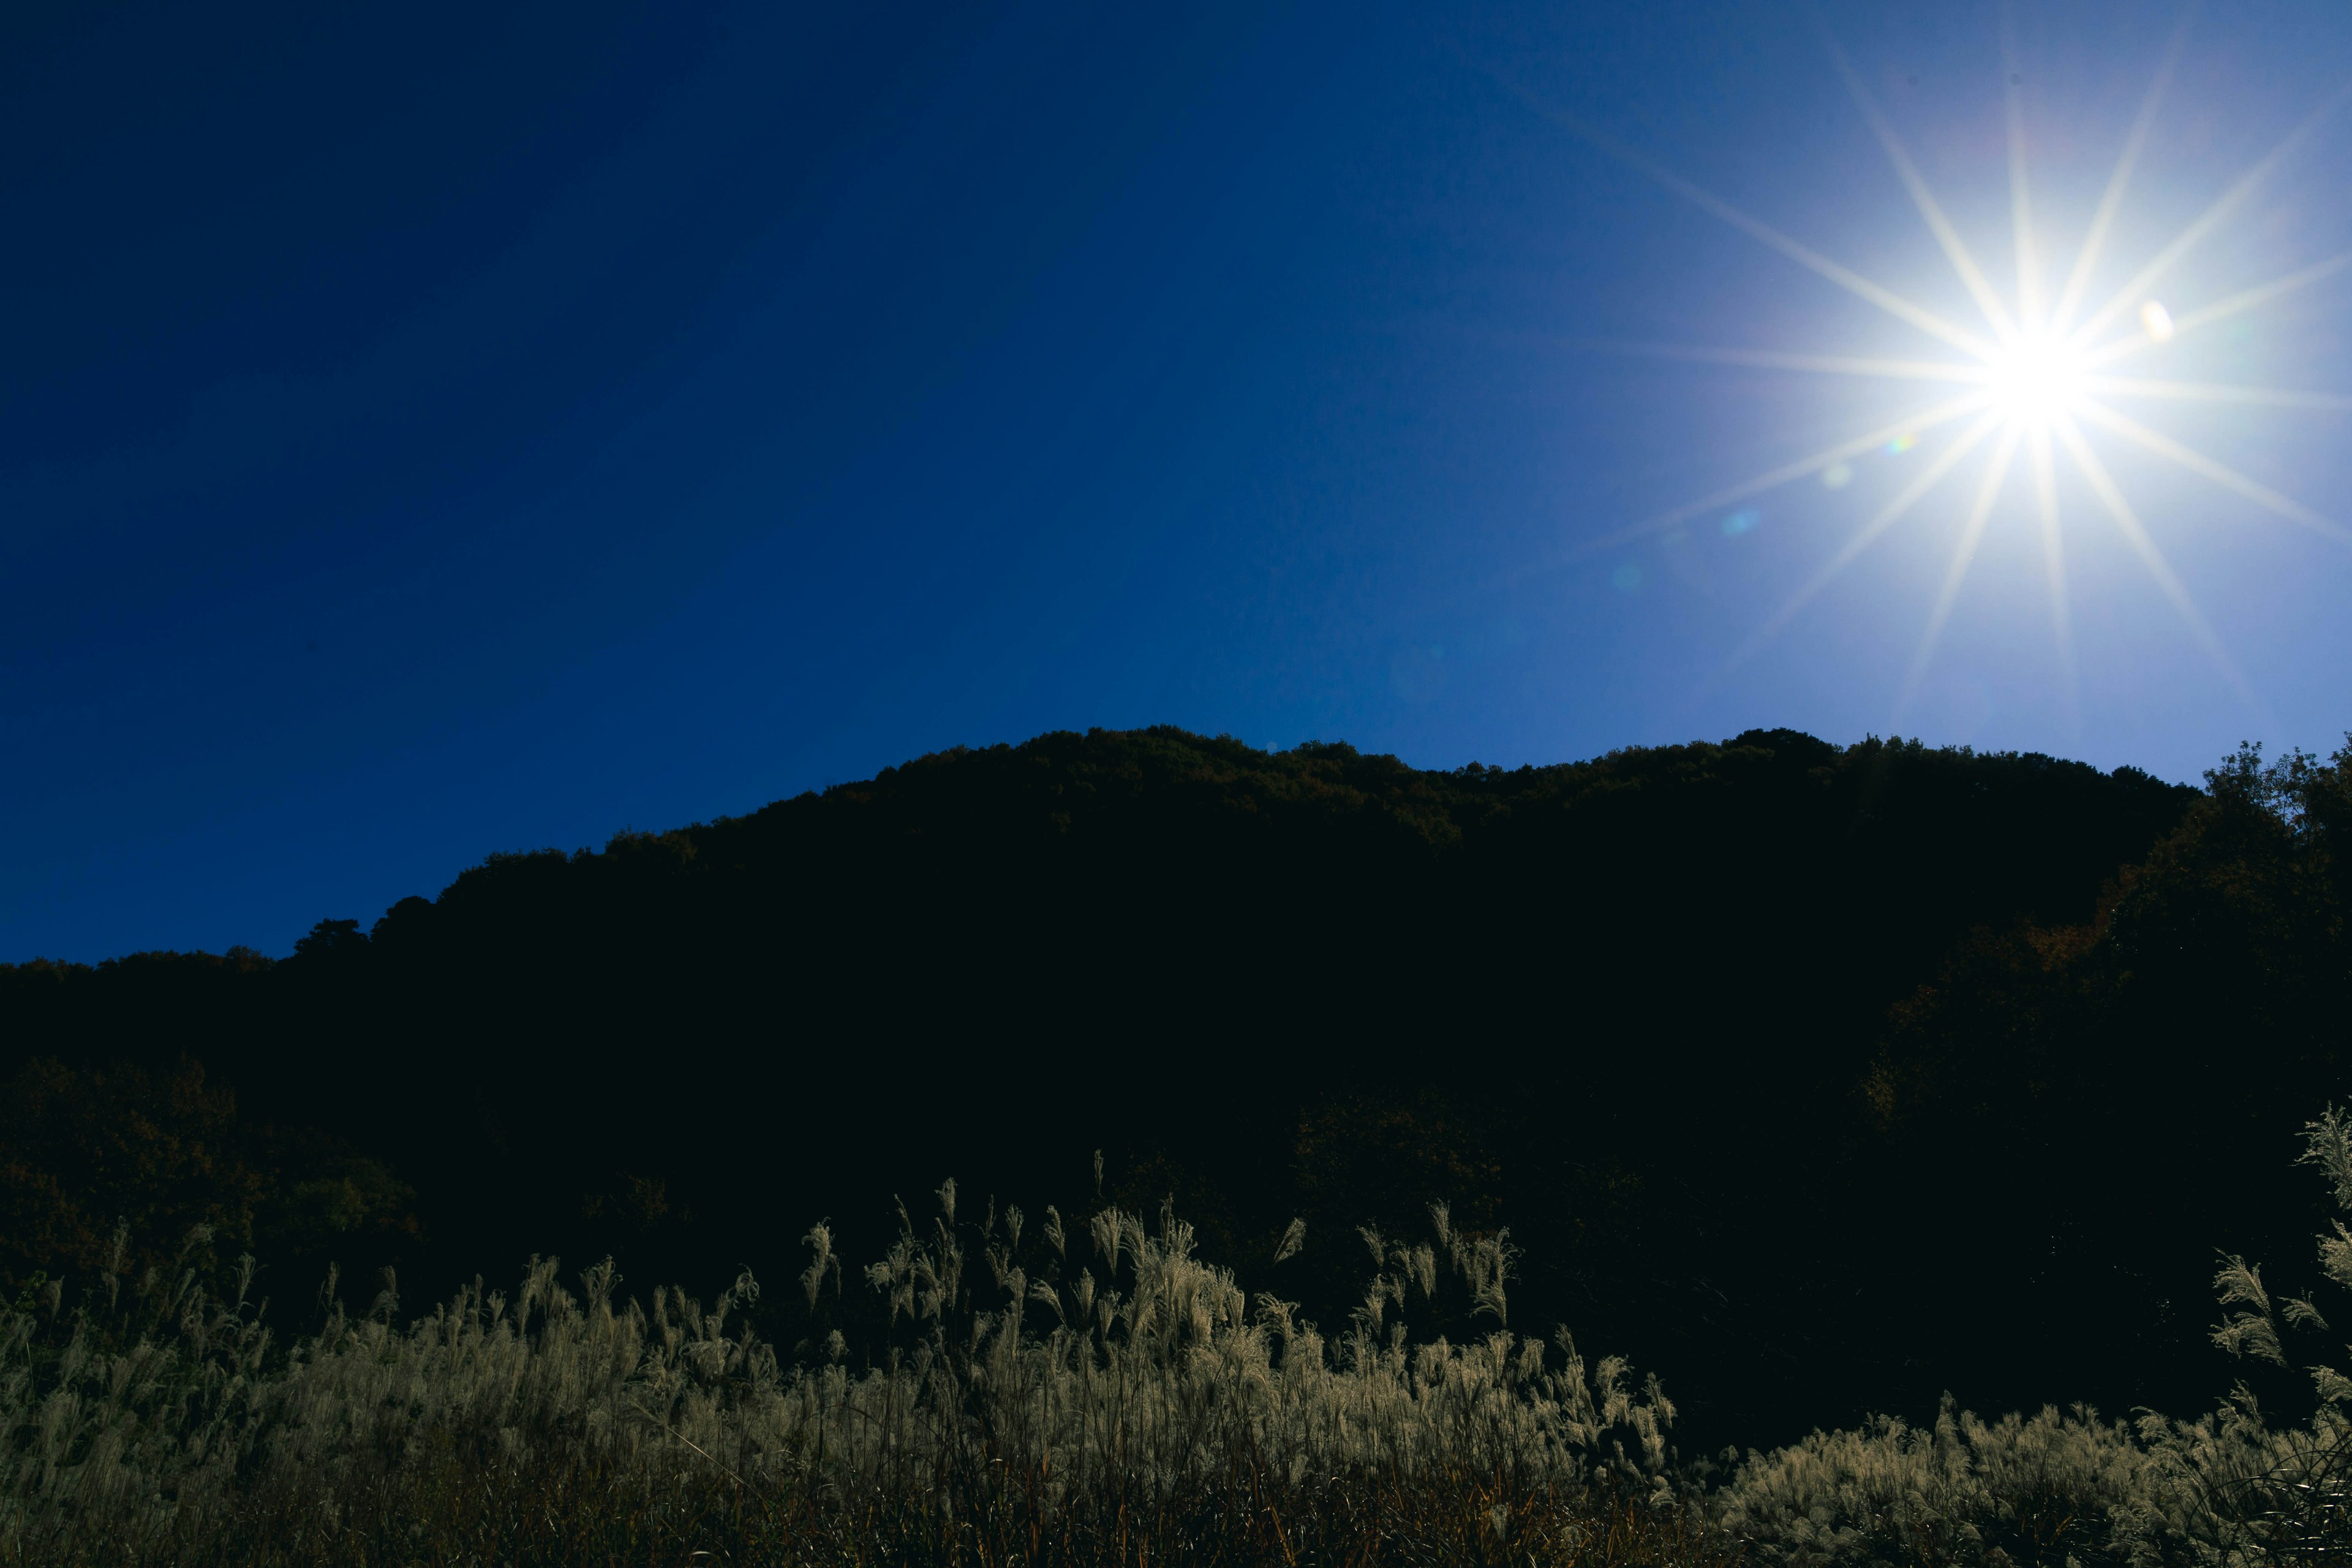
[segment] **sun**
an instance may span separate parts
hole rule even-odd
[[[2084,412],[2089,370],[2084,353],[2063,339],[2044,333],[2022,337],[2000,349],[1988,364],[1986,384],[1991,406],[2012,424],[2032,430],[2053,430],[2060,421]]]
[[[2175,28],[2063,281],[2052,290],[2029,180],[2030,149],[2011,14],[2003,8],[2001,34],[2014,286],[1997,289],[1941,205],[1834,36],[1821,25],[1828,57],[1980,318],[1956,321],[1844,266],[1564,111],[1528,98],[1530,105],[1599,149],[1801,267],[1885,311],[1932,341],[1931,358],[1863,358],[1815,353],[1657,344],[1633,351],[1682,359],[1912,383],[1943,383],[1946,395],[1848,439],[1576,547],[1579,556],[1670,532],[1696,518],[1811,476],[1838,489],[1853,473],[1848,462],[1875,449],[1907,450],[1930,430],[1953,432],[1901,490],[1867,518],[1728,661],[1749,658],[1864,552],[1979,453],[1967,511],[1939,595],[1927,614],[1896,709],[1898,718],[1917,689],[2013,468],[2023,459],[2047,584],[2053,643],[2069,711],[2077,709],[2074,638],[2055,467],[2061,454],[2210,659],[2253,711],[2261,706],[2092,443],[2091,432],[2163,459],[2278,518],[2351,547],[2352,530],[2123,412],[2116,404],[2145,400],[2352,413],[2352,396],[2116,374],[2116,366],[2352,268],[2352,250],[2176,314],[2156,293],[2181,258],[2224,225],[2352,95],[2351,84],[2323,103],[2098,303],[2089,289],[2189,38],[2194,6]]]

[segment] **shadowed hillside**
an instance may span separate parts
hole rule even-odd
[[[809,1222],[832,1215],[854,1255],[897,1224],[882,1195],[926,1193],[946,1174],[1033,1206],[1090,1196],[1097,1148],[1108,1196],[1154,1208],[1169,1194],[1246,1280],[1297,1214],[1311,1241],[1283,1282],[1328,1321],[1344,1318],[1363,1274],[1359,1225],[1417,1235],[1432,1200],[1526,1248],[1513,1327],[1563,1320],[1666,1376],[1694,1444],[1769,1440],[1872,1406],[1924,1413],[1945,1386],[1980,1405],[2075,1396],[2187,1405],[2214,1381],[2202,1340],[2212,1247],[2248,1212],[2307,1235],[2281,1167],[2301,1118],[2340,1087],[2341,900],[2311,781],[2340,789],[2343,765],[2232,763],[2204,795],[2126,769],[1768,731],[1548,768],[1423,772],[1334,744],[1276,753],[1161,728],[947,752],[738,817],[584,849],[499,856],[373,921],[324,921],[289,961],[163,954],[0,971],[8,1066],[49,1086],[7,1113],[8,1270],[80,1266],[125,1203],[121,1160],[85,1147],[128,1094],[171,1202],[144,1204],[157,1226],[211,1215],[306,1293],[327,1256],[358,1274],[390,1259],[413,1295],[551,1249],[711,1289],[745,1264],[782,1282]]]

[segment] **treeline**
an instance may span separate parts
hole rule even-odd
[[[1947,1387],[1983,1408],[2070,1399],[2191,1409],[2211,1395],[2211,1248],[2299,1257],[2315,1216],[2286,1169],[2297,1126],[2344,1086],[2347,888],[2338,856],[2352,758],[2232,759],[2200,791],[2047,758],[1763,732],[1554,767],[1423,772],[1335,744],[1276,752],[1160,728],[943,753],[735,819],[613,839],[603,850],[499,856],[373,921],[325,920],[288,960],[146,953],[104,964],[1,967],[0,1275],[85,1270],[121,1215],[155,1247],[197,1218],[262,1257],[274,1289],[306,1297],[329,1258],[356,1279],[387,1261],[417,1300],[547,1249],[713,1290],[742,1268],[786,1279],[808,1222],[828,1215],[854,1254],[897,1227],[878,1193],[927,1194],[941,1176],[1077,1212],[1101,1198],[1153,1212],[1170,1195],[1253,1289],[1296,1216],[1309,1238],[1281,1286],[1329,1327],[1358,1303],[1366,1226],[1399,1233],[1444,1199],[1463,1226],[1525,1247],[1513,1326],[1566,1324],[1666,1375],[1692,1447],[1778,1440],[1877,1408],[1926,1415]]]

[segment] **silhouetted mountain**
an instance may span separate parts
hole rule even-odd
[[[1294,1213],[1311,1240],[1282,1287],[1340,1318],[1363,1274],[1358,1224],[1411,1233],[1433,1199],[1525,1247],[1513,1323],[1559,1320],[1664,1373],[1696,1440],[1761,1442],[1870,1407],[1923,1410],[1946,1385],[1979,1405],[2059,1398],[2193,1404],[2221,1375],[2201,1345],[2212,1250],[2244,1214],[2305,1215],[2284,1168],[2297,1128],[2341,1079],[2344,892],[2315,800],[2352,769],[2238,762],[2205,795],[2129,770],[1873,740],[1844,749],[1783,730],[1544,768],[1419,771],[1337,744],[1272,753],[1164,728],[945,752],[746,816],[580,850],[498,856],[373,921],[324,921],[288,961],[166,954],[0,969],[0,1019],[13,1071],[48,1073],[57,1106],[179,1082],[188,1058],[236,1097],[205,1137],[245,1183],[305,1190],[310,1205],[221,1198],[220,1215],[268,1258],[401,1262],[413,1295],[545,1249],[616,1255],[634,1279],[709,1285],[745,1262],[781,1280],[808,1221],[835,1215],[853,1258],[889,1210],[947,1174],[1030,1205],[1086,1191],[1098,1147],[1116,1192],[1149,1205],[1171,1193],[1224,1258],[1265,1258]],[[19,1106],[7,1131],[8,1270],[71,1263],[45,1236],[94,1236],[121,1195],[80,1167],[66,1114]],[[199,1215],[205,1179],[182,1171],[159,1218]]]

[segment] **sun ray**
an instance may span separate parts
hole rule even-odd
[[[2054,422],[2054,429],[2092,489],[2199,644],[2251,711],[2261,712],[2263,704],[2236,666],[2101,462],[2071,418],[2062,416]]]
[[[1768,490],[1904,437],[1920,434],[1982,407],[1989,399],[1986,394],[1976,393],[1942,404],[1712,493],[1688,504],[1626,526],[1576,547],[1573,555],[1583,555],[1664,530],[1696,516]]]
[[[1991,374],[1984,365],[1929,361],[1911,361],[1695,345],[1612,344],[1622,353],[1654,358],[1885,379],[1916,380],[1984,385]]]
[[[2056,495],[2051,431],[2046,425],[2034,427],[2028,442],[2029,459],[2042,540],[2045,576],[2049,590],[2053,635],[2068,724],[2078,739],[2081,726],[2078,670],[2070,614],[2063,539]]]
[[[2071,317],[2081,303],[2131,176],[2145,148],[2156,117],[2185,47],[2199,6],[2191,0],[2183,12],[2128,134],[2122,153],[2095,214],[2074,264],[2051,317],[2047,330],[2053,334],[2065,332]]]
[[[2161,456],[2278,515],[2342,544],[2352,545],[2352,531],[2205,455],[2099,404],[2087,402],[2077,411],[2082,416],[2152,453]]]
[[[2183,314],[2174,320],[2175,335],[2200,328],[2334,275],[2352,263],[2352,251],[2346,251],[2296,272],[2230,297],[2215,304]]]
[[[2072,334],[2072,341],[2083,345],[2117,317],[2142,300],[2150,286],[2257,189],[2265,179],[2352,96],[2352,83],[2348,81],[2227,189],[2221,197],[2151,259],[2090,319]]]
[[[1726,661],[1726,670],[1753,656],[1792,620],[1803,606],[1837,577],[1877,539],[1924,498],[2000,423],[2000,416],[1990,412],[1861,526],[1832,559],[1816,571],[1765,624],[1755,631]]]
[[[2013,5],[2005,0],[2000,14],[2005,86],[2005,104],[2011,195],[2011,212],[2018,280],[2018,314],[2022,331],[2029,338],[2039,334],[2045,325],[2042,308],[2040,269],[2032,222],[2020,64]]]
[[[2241,384],[2200,383],[2152,378],[2096,376],[2083,378],[2082,390],[2109,396],[2256,405],[2333,412],[2352,412],[2352,396]]]
[[[2174,317],[2169,341],[2335,275],[2352,264],[2352,251],[2346,251],[2312,266],[2231,296],[2213,304]],[[2132,332],[2084,355],[2085,368],[2095,368],[2158,345],[2144,332]]]
[[[1979,358],[1989,358],[1997,351],[1990,342],[1822,255],[1574,116],[1498,78],[1535,110],[1599,150],[1646,175],[1694,205],[1820,276],[1937,338]]]
[[[1865,87],[1824,19],[1815,13],[1815,23],[1845,85],[1947,258],[2000,339],[2006,341],[2016,337],[2016,328],[2007,310],[1938,204],[1891,125]]]
[[[1902,714],[1916,695],[1968,574],[1991,511],[2013,460],[2022,428],[2012,421],[2006,426],[1972,503],[1941,589],[1925,628],[1896,704],[1896,715]]]

